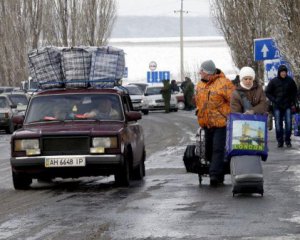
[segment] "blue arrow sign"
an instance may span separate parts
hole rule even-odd
[[[254,39],[254,60],[257,61],[271,59],[277,59],[281,57],[280,52],[276,45],[275,41],[271,38],[263,38],[261,39]]]
[[[158,83],[163,81],[164,80],[170,80],[170,71],[147,71],[147,82],[150,83]]]

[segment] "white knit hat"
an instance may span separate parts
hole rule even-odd
[[[244,77],[252,77],[254,81],[255,77],[255,70],[254,72],[253,68],[246,66],[247,67],[243,67],[240,71],[239,76],[241,81]]]

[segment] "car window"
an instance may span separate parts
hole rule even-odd
[[[26,96],[24,95],[8,95],[8,97],[13,104],[18,105],[26,105],[28,104],[28,100]]]
[[[29,106],[27,116],[25,120],[25,123],[37,122],[41,121],[70,120],[80,120],[82,121],[94,119],[95,120],[123,120],[124,118],[120,101],[119,95],[115,94],[66,94],[64,95],[50,95],[52,96],[41,95],[33,98]]]
[[[9,103],[7,99],[4,97],[0,97],[0,108],[8,108],[9,107]]]
[[[162,87],[157,87],[153,88],[147,88],[146,93],[148,95],[156,95],[161,94],[161,91]]]
[[[143,93],[142,92],[138,87],[126,86],[127,91],[128,89],[129,95],[142,95]]]

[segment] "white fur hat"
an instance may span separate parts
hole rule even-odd
[[[253,68],[246,66],[247,67],[243,67],[240,71],[239,76],[241,81],[244,77],[252,77],[254,81],[255,77],[255,70],[254,72]]]

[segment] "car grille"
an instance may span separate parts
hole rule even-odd
[[[72,136],[68,137],[44,137],[42,140],[42,147],[43,155],[69,155],[84,154],[88,154],[90,149],[90,141],[89,137],[83,136]]]
[[[164,100],[163,99],[159,99],[154,101],[157,103],[164,103]]]

